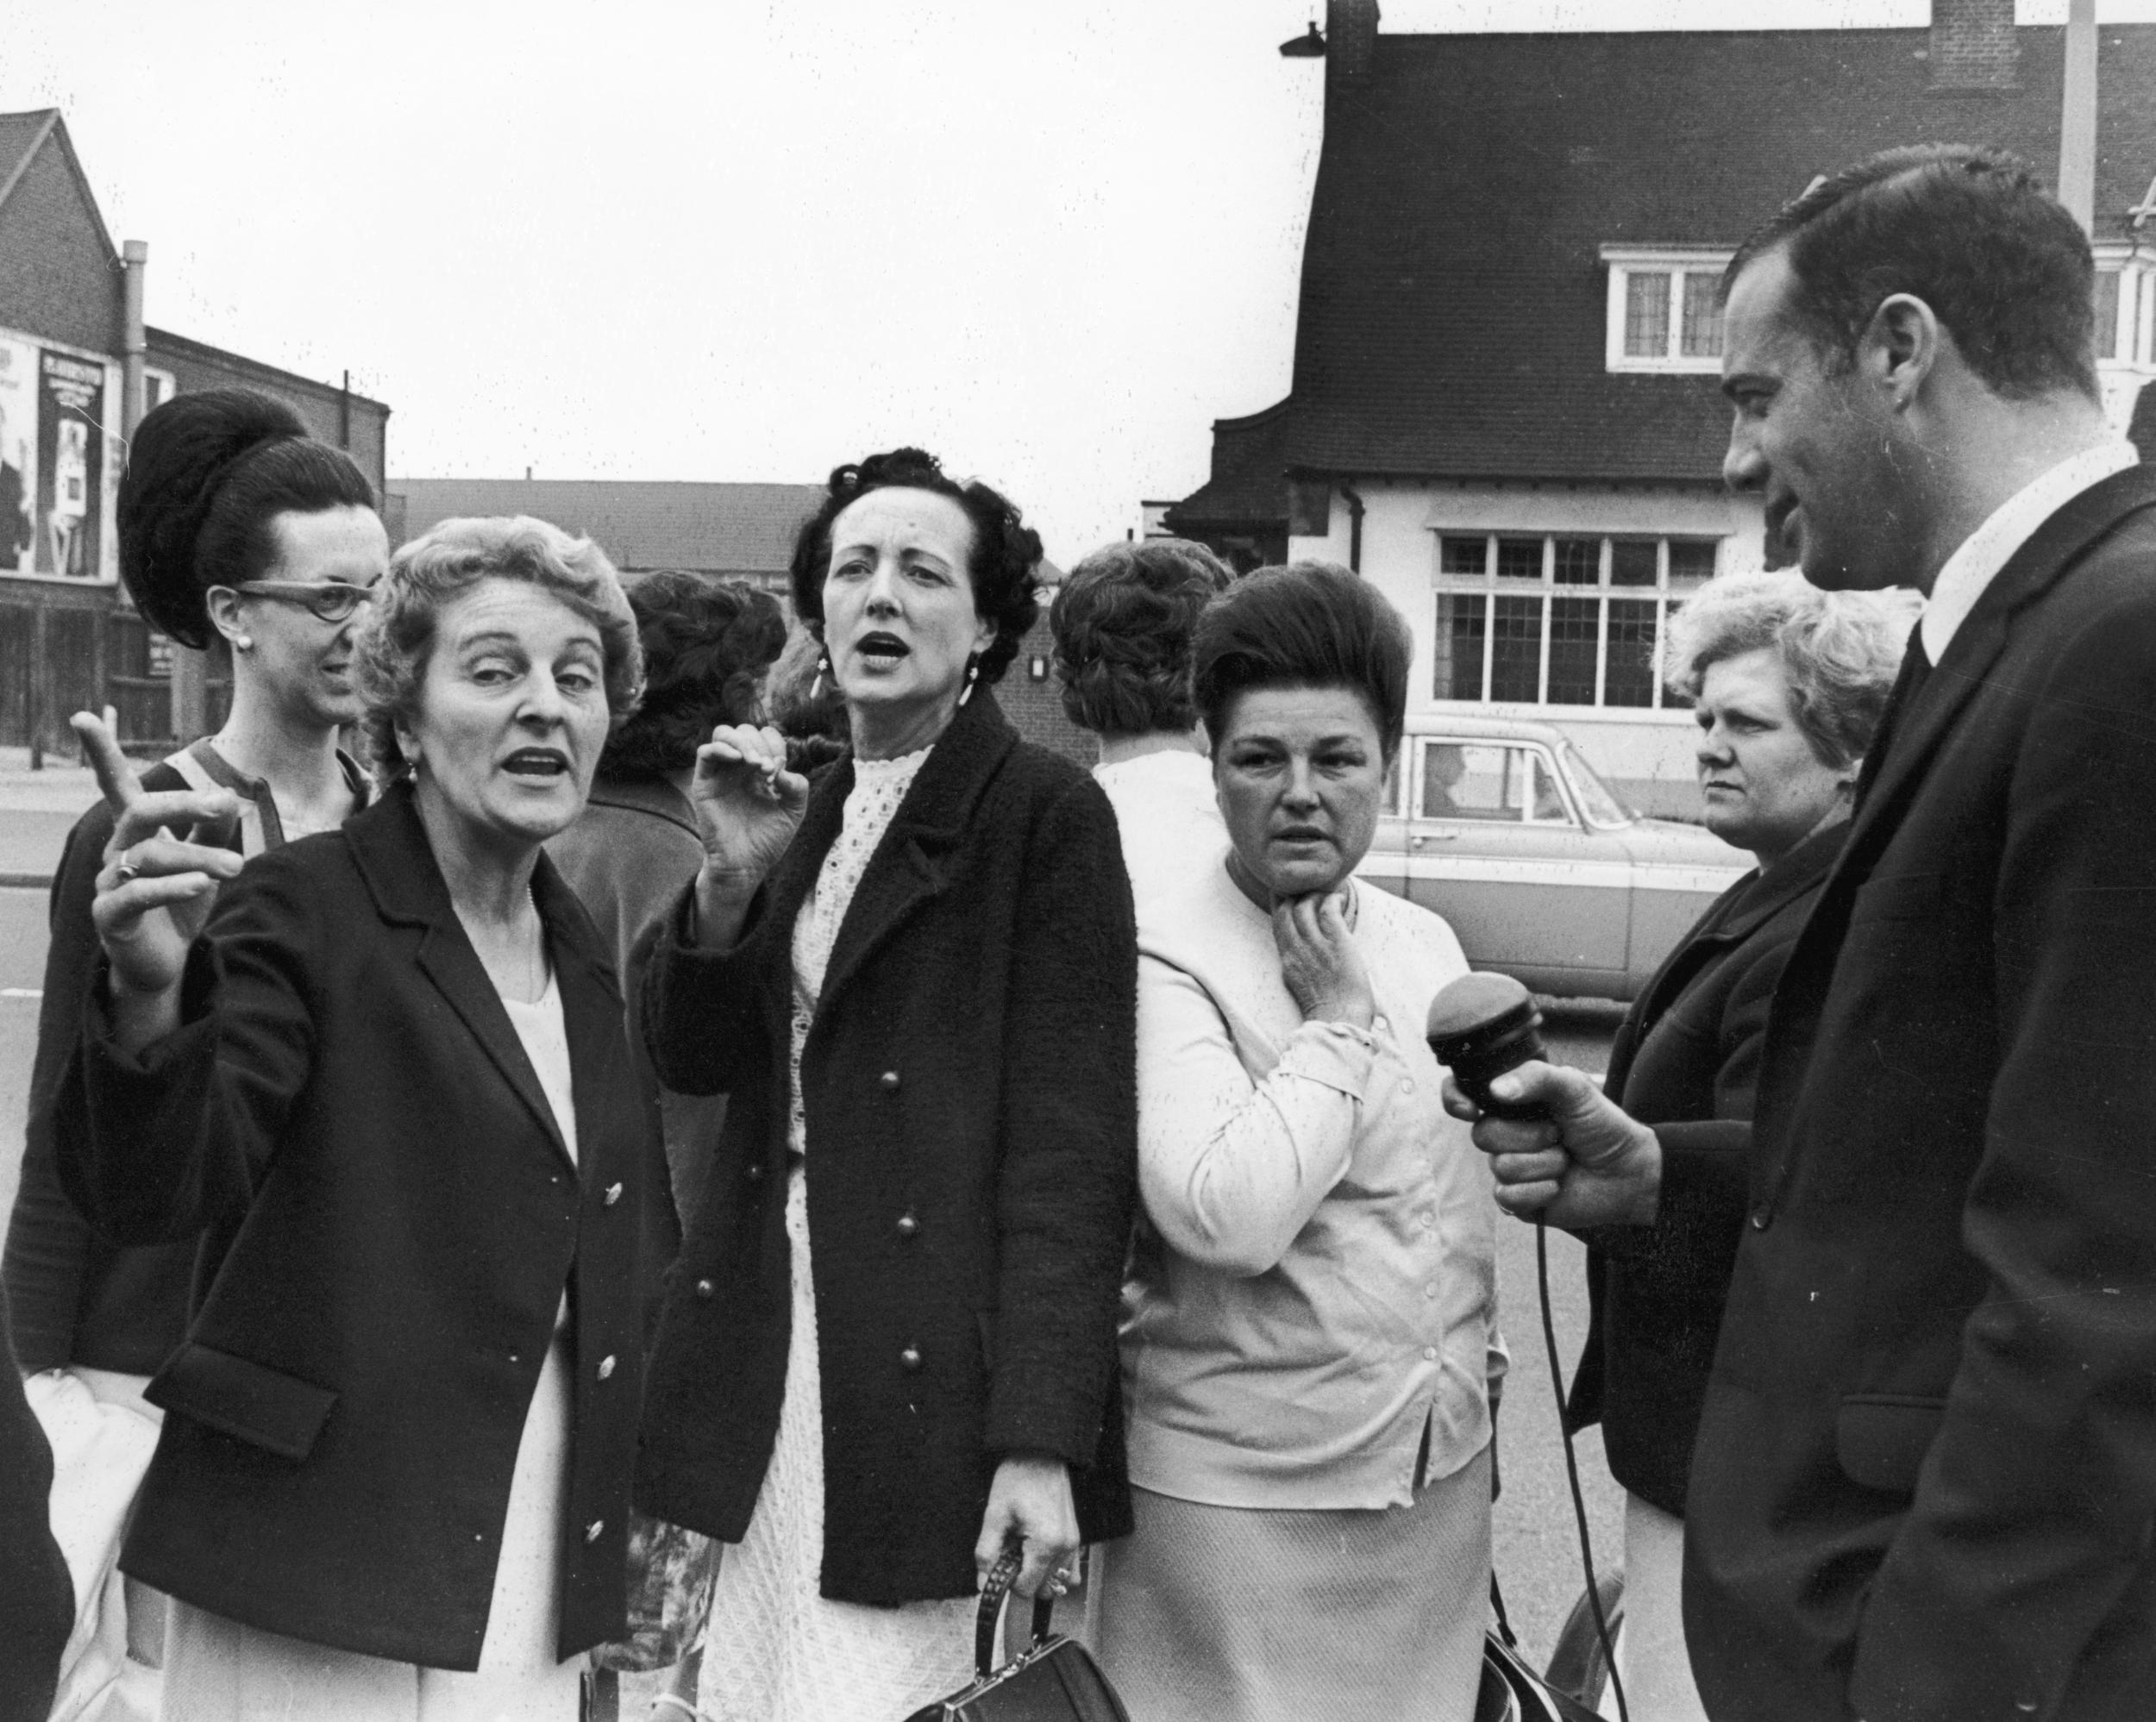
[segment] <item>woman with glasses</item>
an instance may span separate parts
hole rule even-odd
[[[182,393],[145,416],[135,434],[118,501],[121,570],[139,610],[152,626],[182,644],[229,652],[233,698],[223,725],[143,773],[145,791],[228,789],[241,811],[227,844],[248,859],[304,834],[334,828],[369,800],[368,778],[338,746],[338,731],[360,712],[349,674],[353,629],[386,567],[389,546],[368,483],[346,454],[312,439],[288,407],[250,391]],[[47,1421],[104,1433],[138,1462],[106,1475],[113,1535],[162,1415],[141,1400],[147,1380],[183,1338],[195,1251],[193,1243],[117,1248],[93,1233],[66,1200],[54,1168],[53,1098],[79,1030],[83,996],[99,948],[90,911],[114,815],[101,799],[67,836],[51,893],[48,949],[20,1185],[1,1261],[16,1349]],[[101,1614],[74,1677],[154,1688],[162,1606],[130,1583],[135,1618],[128,1620],[116,1574],[94,1604]]]

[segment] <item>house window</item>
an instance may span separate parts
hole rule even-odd
[[[2099,245],[2093,302],[2095,350],[2099,363],[2147,370],[2156,366],[2156,260],[2125,246]]]
[[[1613,371],[1717,373],[1722,348],[1722,317],[1718,289],[1729,254],[1604,247],[1601,254],[1609,268],[1608,366]]]
[[[1440,699],[1551,706],[1674,709],[1685,703],[1659,686],[1656,674],[1657,647],[1670,614],[1715,572],[1720,541],[1715,538],[1443,534],[1438,535],[1432,693]]]
[[[172,398],[176,391],[176,380],[172,373],[160,370],[146,368],[143,373],[143,393],[142,410],[146,413]]]

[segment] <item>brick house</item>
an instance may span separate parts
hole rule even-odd
[[[290,404],[317,435],[348,449],[379,492],[384,474],[385,404],[139,322],[144,247],[115,247],[59,111],[0,114],[0,745],[72,746],[65,723],[70,711],[110,702],[119,709],[123,737],[148,745],[171,736],[171,647],[147,628],[118,585],[115,507],[130,417],[125,400],[131,358],[139,357],[145,409],[176,391],[234,385],[253,387]],[[210,722],[219,721],[219,672],[211,662]]]
[[[1690,805],[1689,720],[1656,685],[1653,652],[1671,607],[1714,572],[1763,560],[1759,504],[1725,491],[1719,472],[1729,422],[1720,392],[1719,272],[1745,232],[1814,177],[1891,145],[1941,139],[2004,145],[2050,172],[2060,156],[2065,28],[2014,26],[2010,0],[1940,0],[1929,28],[1702,33],[1394,35],[1380,34],[1375,0],[1331,0],[1324,42],[1325,134],[1306,244],[1291,393],[1260,411],[1214,424],[1211,479],[1167,517],[1244,565],[1317,555],[1353,565],[1385,591],[1415,628],[1417,705],[1549,718],[1650,811]],[[2097,32],[2094,216],[2102,377],[2113,419],[2124,429],[2156,364],[2156,230],[2146,230],[2156,165],[2156,26],[2104,24]]]

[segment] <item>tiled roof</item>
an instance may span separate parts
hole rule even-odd
[[[0,114],[0,201],[4,201],[40,143],[59,118],[59,110],[43,110]]]
[[[1285,523],[1287,516],[1284,442],[1294,404],[1292,397],[1259,412],[1241,418],[1217,420],[1213,428],[1212,473],[1206,484],[1171,507],[1168,523],[1176,531],[1202,531],[1208,523]]]
[[[405,498],[405,529],[413,537],[446,517],[529,513],[592,538],[624,570],[674,567],[718,573],[771,575],[783,573],[790,561],[795,532],[822,500],[824,488],[817,485],[391,478],[387,489]]]
[[[1938,140],[2005,145],[2051,176],[2057,164],[2063,29],[2023,27],[2018,89],[1975,95],[1929,91],[1926,29],[1551,34],[1380,35],[1367,85],[1332,95],[1304,260],[1294,369],[1265,516],[1278,516],[1284,470],[1533,479],[1716,482],[1728,423],[1713,376],[1610,375],[1605,366],[1606,244],[1730,246],[1814,177],[1893,145]],[[2156,26],[2104,25],[2099,29],[2098,238],[2120,236],[2156,170]],[[1179,506],[1179,519],[1217,491],[1225,501],[1266,488],[1247,462]]]

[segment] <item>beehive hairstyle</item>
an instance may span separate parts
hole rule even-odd
[[[204,596],[210,588],[261,578],[277,561],[279,548],[272,523],[281,512],[314,513],[344,506],[374,508],[373,491],[347,454],[310,438],[298,416],[284,404],[250,390],[221,389],[179,394],[145,416],[133,438],[117,503],[121,573],[139,609],[154,627],[186,646],[201,648],[215,636]]]

